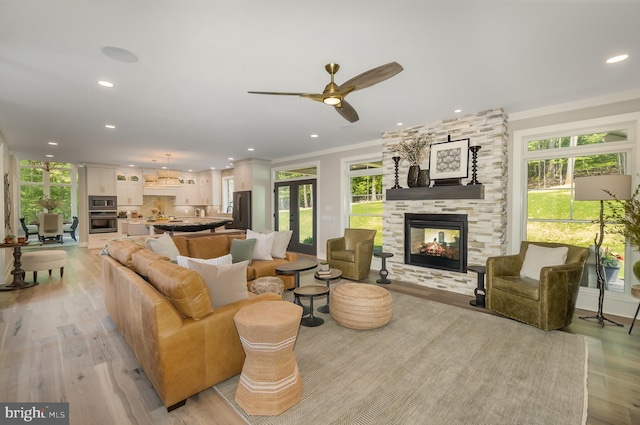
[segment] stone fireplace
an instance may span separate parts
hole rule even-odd
[[[429,287],[439,288],[472,296],[477,281],[475,273],[467,273],[467,266],[450,269],[446,267],[427,267],[405,260],[406,215],[466,215],[467,228],[466,239],[466,261],[468,265],[484,265],[488,256],[504,255],[506,251],[507,173],[507,117],[501,109],[495,109],[451,119],[416,126],[403,130],[404,137],[423,132],[435,134],[434,143],[446,142],[449,136],[454,140],[469,138],[471,143],[480,145],[477,162],[477,178],[483,187],[466,186],[471,180],[471,170],[468,179],[462,179],[462,186],[419,188],[407,188],[406,180],[409,164],[401,163],[399,169],[399,184],[405,189],[396,189],[392,197],[387,194],[383,210],[383,251],[395,254],[386,260],[390,278]],[[394,185],[394,161],[388,147],[400,141],[401,130],[383,133],[383,187],[390,190]],[[443,230],[442,239],[438,231],[431,239],[444,240],[448,245],[454,237]],[[428,168],[427,160],[420,168]]]

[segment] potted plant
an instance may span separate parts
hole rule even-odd
[[[624,236],[636,251],[640,251],[640,201],[639,197],[640,191],[640,186],[638,186],[629,200],[618,200],[614,195],[610,193],[616,201],[618,208],[612,208],[611,213],[607,215],[607,220],[612,222],[621,224],[622,225],[613,227],[614,231]],[[636,278],[640,281],[640,260],[633,263],[633,272]]]
[[[619,271],[621,266],[621,261],[623,261],[623,257],[616,253],[611,252],[607,246],[604,251],[602,255],[602,262],[604,269],[606,283],[611,283],[617,280]]]
[[[12,244],[16,242],[16,236],[12,234],[7,234],[6,236],[5,234],[4,242],[7,244]]]
[[[399,143],[392,145],[389,149],[394,155],[398,155],[400,159],[410,164],[407,181],[408,187],[416,187],[420,170],[420,165],[428,156],[433,138],[433,134],[417,134],[406,141],[403,136],[402,139]]]
[[[329,263],[325,261],[319,264],[319,271],[323,272],[327,272],[330,271]]]
[[[57,208],[61,208],[63,206],[61,202],[52,198],[48,197],[45,197],[37,201],[37,205],[47,210],[48,212],[53,210]]]

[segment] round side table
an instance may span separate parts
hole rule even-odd
[[[302,318],[300,322],[302,326],[311,327],[321,326],[324,322],[323,318],[314,317],[314,312],[313,301],[315,297],[322,296],[329,294],[329,289],[323,285],[306,285],[294,289],[293,292],[296,299],[299,304],[299,297],[309,297],[310,301],[310,308],[308,316]]]
[[[386,258],[394,257],[394,254],[387,252],[375,252],[373,255],[376,257],[381,258],[382,260],[381,268],[379,272],[380,278],[375,282],[381,284],[388,284],[393,283],[387,279],[388,274],[388,270],[386,268]]]
[[[331,281],[337,280],[342,278],[342,271],[333,267],[328,274],[322,273],[316,271],[314,275],[315,279],[321,280],[326,282],[327,288],[329,288]],[[326,314],[330,313],[330,296],[327,292],[327,301],[326,305],[318,307],[317,311],[321,313],[326,313]]]

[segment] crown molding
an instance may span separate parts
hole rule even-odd
[[[636,99],[640,99],[640,89],[616,93],[564,103],[526,111],[510,113],[508,119],[510,121],[514,121],[532,118],[559,113],[577,110],[586,108],[599,106]]]

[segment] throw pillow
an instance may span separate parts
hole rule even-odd
[[[265,229],[261,232],[267,234],[273,233],[274,237],[271,254],[272,258],[280,258],[282,259],[286,257],[286,252],[292,237],[293,230],[285,231],[273,231],[269,229]]]
[[[207,259],[194,258],[185,256],[180,256],[182,255],[177,256],[177,262],[180,266],[188,268],[188,260],[190,260],[202,263],[214,265],[228,265],[232,264],[232,258],[231,253],[223,256],[215,258]]]
[[[246,274],[247,272],[248,261],[243,261],[235,264],[218,266],[214,265],[197,262],[189,259],[187,262],[190,269],[197,271],[204,279],[208,286],[211,297],[213,308],[221,307],[248,298]]]
[[[521,276],[530,278],[538,281],[540,277],[540,272],[543,267],[565,264],[569,247],[563,247],[551,248],[530,244],[527,249],[520,273]]]
[[[171,261],[177,261],[177,256],[180,255],[179,251],[176,246],[169,234],[165,233],[158,238],[148,238],[145,243],[145,247],[151,250],[156,253],[169,257]]]
[[[246,235],[247,239],[255,239],[256,241],[253,252],[253,259],[258,260],[266,260],[270,261],[273,260],[271,254],[274,238],[274,234],[263,234],[255,232],[248,228]]]
[[[253,252],[256,241],[255,239],[237,239],[232,239],[229,253],[232,255],[232,262],[236,263],[244,261],[248,261],[248,264],[251,265],[253,257]]]

